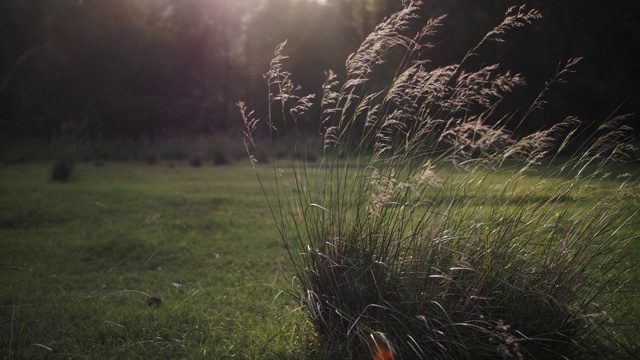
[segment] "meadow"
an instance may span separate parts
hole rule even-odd
[[[44,163],[3,167],[0,173],[0,235],[2,249],[0,259],[0,346],[2,358],[286,358],[290,353],[304,359],[298,338],[300,319],[289,299],[277,296],[284,286],[280,279],[276,259],[282,255],[282,246],[250,166],[209,167],[195,168],[183,163],[175,166],[122,163],[97,167],[89,162],[78,164],[68,184],[50,181],[51,163]]]
[[[344,77],[327,70],[321,98],[295,84],[287,66],[287,41],[277,46],[265,77],[268,105],[262,114],[248,102],[237,102],[243,126],[244,152],[236,140],[173,142],[155,147],[150,144],[100,144],[81,138],[62,138],[34,153],[2,155],[8,165],[0,169],[0,295],[0,353],[8,358],[172,358],[442,360],[536,359],[631,360],[640,352],[640,312],[638,296],[640,245],[638,157],[630,115],[613,114],[592,129],[572,115],[541,128],[524,132],[547,102],[547,93],[572,73],[582,58],[564,59],[533,101],[518,105],[517,114],[501,108],[515,89],[527,85],[521,74],[476,60],[491,44],[507,42],[507,32],[529,26],[543,17],[539,10],[516,6],[462,58],[446,66],[432,67],[425,57],[438,42],[435,38],[446,17],[429,18],[421,29],[412,28],[423,2],[414,0],[378,25],[346,60]],[[307,119],[321,119],[320,127],[311,131]],[[34,163],[37,158],[57,159],[53,162]]]
[[[51,163],[45,162],[4,166],[0,170],[0,355],[8,359],[31,358],[168,358],[210,359],[223,358],[307,359],[324,357],[313,329],[288,293],[290,286],[281,275],[280,266],[286,263],[283,245],[252,167],[243,163],[225,166],[190,167],[184,161],[173,164],[111,163],[98,167],[91,163],[79,163],[68,183],[50,181]],[[611,180],[598,182],[574,207],[588,207],[619,188],[620,180],[611,175]],[[640,246],[635,239],[626,250],[630,289],[637,289],[640,284],[636,264],[640,258]],[[544,174],[532,170],[519,185],[527,189],[544,179]],[[622,173],[637,174],[638,164],[630,164],[618,169]],[[640,230],[638,221],[630,225],[629,232]],[[637,302],[636,292],[621,294]],[[292,169],[283,166],[286,177]],[[274,166],[262,165],[267,172]]]

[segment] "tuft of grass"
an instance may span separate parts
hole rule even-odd
[[[54,164],[51,171],[51,180],[58,182],[68,182],[71,178],[75,165],[75,161],[67,157],[65,157],[57,160]]]
[[[213,162],[215,166],[227,165],[231,164],[233,161],[231,157],[221,148],[217,146],[214,150],[213,155]]]
[[[571,117],[554,126],[520,138],[514,136],[513,119],[496,118],[501,100],[517,87],[526,85],[522,77],[496,65],[475,67],[469,60],[478,56],[478,50],[491,41],[504,41],[509,30],[526,26],[540,18],[540,13],[522,6],[508,9],[504,21],[487,34],[459,63],[432,69],[421,55],[428,52],[443,18],[428,20],[424,28],[411,36],[409,24],[416,20],[421,1],[410,1],[402,10],[381,23],[346,61],[347,75],[343,82],[329,71],[320,103],[322,124],[318,164],[304,159],[305,148],[293,147],[286,162],[266,168],[258,165],[261,146],[257,134],[276,137],[274,119],[285,119],[293,129],[299,116],[310,109],[315,95],[300,96],[289,72],[284,69],[283,42],[276,50],[267,78],[271,108],[261,120],[242,103],[238,104],[245,125],[246,147],[290,260],[282,269],[292,285],[289,292],[315,329],[321,348],[343,358],[372,358],[378,356],[383,342],[387,357],[442,359],[632,359],[639,349],[636,287],[631,275],[636,258],[629,249],[638,238],[638,178],[619,171],[619,162],[629,151],[629,129],[621,124],[623,117],[607,120],[594,135],[578,142],[578,151],[565,157],[564,152],[580,132],[579,120]],[[553,83],[563,80],[580,59],[570,59],[562,66],[519,120],[520,125],[544,103],[544,94]],[[373,83],[388,58],[400,59],[388,84]],[[590,194],[607,182],[613,184],[612,191]]]
[[[192,156],[189,161],[189,165],[193,167],[201,167],[202,165],[202,159],[200,156],[196,155],[194,156]]]

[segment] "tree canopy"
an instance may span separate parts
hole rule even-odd
[[[401,7],[401,1],[393,0],[161,0],[4,0],[0,5],[0,142],[28,138],[50,139],[72,129],[90,138],[155,139],[159,137],[199,134],[233,134],[240,127],[234,104],[239,100],[248,100],[258,108],[266,105],[264,74],[278,44],[287,39],[287,66],[294,80],[307,93],[320,93],[326,69],[343,74],[345,60],[379,21]],[[552,89],[546,110],[540,112],[528,126],[531,130],[550,125],[571,114],[580,116],[587,123],[603,120],[620,106],[620,112],[637,112],[640,94],[636,80],[639,71],[640,25],[636,20],[640,10],[638,3],[630,0],[609,2],[591,0],[543,1],[526,1],[528,6],[540,9],[544,18],[532,28],[517,30],[503,43],[497,43],[481,57],[524,75],[532,90],[514,94],[514,98],[526,99],[543,86],[561,61],[581,55],[585,60],[563,89]],[[448,14],[434,50],[425,56],[435,66],[458,60],[489,30],[501,21],[507,8],[524,2],[512,0],[472,1],[424,0],[423,18],[415,24],[419,27],[430,18]],[[317,128],[317,119],[309,119],[309,129]]]

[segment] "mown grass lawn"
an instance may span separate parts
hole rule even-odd
[[[0,350],[1,358],[175,358],[306,359],[313,355],[313,336],[295,305],[282,291],[289,287],[279,273],[277,259],[284,261],[282,244],[252,168],[245,164],[217,167],[192,168],[186,165],[169,166],[122,163],[99,167],[86,163],[78,164],[69,184],[50,181],[50,163],[40,163],[0,167]],[[590,192],[595,200],[604,192],[616,190],[617,181],[613,180]],[[640,258],[637,242],[630,244],[630,263]],[[530,177],[531,183],[524,181],[524,187],[536,182],[538,177]]]
[[[166,165],[112,164],[102,167],[86,164],[79,164],[70,183],[50,182],[50,163],[5,167],[0,170],[0,346],[2,357],[22,358],[259,358],[305,357],[298,336],[299,314],[288,315],[295,307],[286,296],[276,297],[285,286],[279,277],[276,259],[282,257],[282,247],[261,191],[249,166],[191,168],[185,165],[170,167]],[[161,307],[149,303],[149,296],[161,299]]]

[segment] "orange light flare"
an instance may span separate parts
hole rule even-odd
[[[395,357],[395,352],[391,343],[383,333],[379,332],[371,333],[372,344],[372,348],[374,351],[373,360],[391,360]]]

